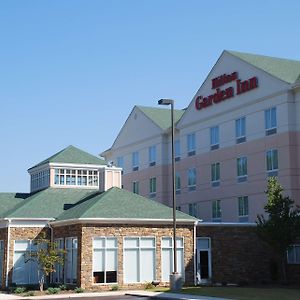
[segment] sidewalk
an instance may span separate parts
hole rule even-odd
[[[161,299],[164,298],[172,299],[189,300],[230,300],[227,298],[221,298],[204,296],[200,296],[185,294],[181,294],[165,292],[153,292],[141,290],[134,290],[132,291],[114,291],[104,292],[82,293],[78,294],[74,293],[70,294],[59,294],[39,296],[34,296],[24,297],[16,295],[8,294],[4,293],[0,293],[0,300],[27,300],[31,299],[38,300],[49,299],[72,298],[90,297],[119,296],[130,295],[128,296],[149,297],[153,297]]]

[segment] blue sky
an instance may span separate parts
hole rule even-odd
[[[166,97],[176,99],[176,108],[185,108],[224,49],[282,57],[300,60],[300,30],[299,21],[300,1],[263,1],[259,0],[241,1],[144,0],[95,1],[89,0],[65,0],[31,1],[1,0],[0,5],[0,156],[1,171],[0,192],[29,192],[29,176],[26,169],[71,144],[96,155],[110,147],[134,105],[156,106],[158,99]]]

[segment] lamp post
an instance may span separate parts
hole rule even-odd
[[[171,138],[172,152],[171,150],[172,168],[172,193],[173,215],[173,263],[174,267],[173,268],[174,270],[170,276],[170,288],[172,291],[176,291],[181,289],[182,285],[181,275],[177,272],[177,258],[176,251],[177,253],[176,240],[176,204],[175,181],[175,160],[174,137],[175,133],[174,118],[174,100],[170,99],[162,99],[158,101],[158,105],[171,105],[171,132],[172,130]]]

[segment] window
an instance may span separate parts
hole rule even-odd
[[[0,240],[0,284],[2,283],[3,267],[4,251],[4,241],[2,240]]]
[[[276,111],[276,107],[275,107],[265,110],[265,123],[266,135],[268,135],[275,134],[277,131],[277,126]]]
[[[139,182],[138,181],[134,181],[132,184],[132,189],[133,193],[138,194],[139,194]]]
[[[214,188],[215,187],[220,185],[220,163],[218,162],[219,163],[215,163],[211,164],[211,184]]]
[[[55,264],[55,268],[56,272],[53,273],[52,278],[52,282],[55,283],[62,283],[64,282],[63,273],[63,266],[60,264]],[[62,238],[58,238],[60,239],[55,239],[54,241],[56,244],[57,249],[62,250],[64,249],[64,239]]]
[[[300,264],[300,245],[291,245],[288,250],[287,253],[287,260],[288,264]]]
[[[152,177],[154,178],[150,178],[150,188],[149,186],[150,192],[150,196],[151,198],[156,196],[156,177]]]
[[[117,167],[122,168],[122,171],[121,171],[123,175],[124,167],[124,158],[122,155],[121,157],[117,157]]]
[[[55,173],[54,182],[55,185],[66,186],[78,186],[83,187],[81,186],[98,187],[99,185],[99,178],[98,171],[96,170],[92,170],[72,169],[55,169]]]
[[[249,207],[248,206],[248,196],[241,196],[243,197],[238,197],[238,210],[239,222],[248,222]]]
[[[187,144],[188,156],[192,156],[195,155],[196,151],[196,144],[195,137],[195,133],[191,133],[193,134],[188,134],[187,137]]]
[[[149,166],[153,166],[156,165],[156,146],[153,146],[149,147]]]
[[[173,245],[173,238],[169,237],[163,237],[161,242],[162,252],[161,265],[162,275],[162,279],[160,279],[164,282],[169,282],[169,278],[170,274],[174,271],[173,264],[173,252],[174,254]],[[184,254],[184,243],[183,238],[177,236],[176,241],[176,248],[177,266],[177,270],[184,280],[185,275]]]
[[[93,239],[93,283],[117,283],[117,273],[118,251],[117,253],[118,247],[117,238],[111,237],[97,237]]]
[[[176,210],[181,211],[181,206],[176,206]]]
[[[139,170],[139,153],[137,152],[133,152],[132,155],[132,170],[135,171]]]
[[[181,173],[177,172],[175,174],[175,188],[176,194],[180,194],[181,192],[181,181],[180,174]]]
[[[50,171],[49,169],[47,170],[40,171],[31,175],[31,189],[32,191],[37,190],[42,188],[47,187],[50,185]]]
[[[37,268],[38,268],[36,261],[31,260],[25,264],[25,254],[29,252],[36,252],[36,247],[32,240],[16,240],[14,246],[13,269],[12,282],[16,284],[38,284]]]
[[[221,201],[219,200],[214,200],[212,203],[212,221],[215,222],[220,222],[221,220],[221,205],[220,207]]]
[[[246,141],[246,119],[247,118],[243,117],[241,118],[240,118],[235,121],[236,131],[236,144],[241,143]]]
[[[66,238],[66,248],[65,267],[65,282],[68,283],[73,284],[77,282],[77,238],[76,238],[68,237],[70,238]]]
[[[247,157],[240,157],[238,158],[237,159],[237,181],[239,182],[243,182],[247,180]]]
[[[124,282],[126,283],[151,282],[156,279],[156,254],[156,243],[154,237],[124,237]]]
[[[188,169],[188,187],[189,191],[192,191],[196,190],[196,168],[191,168],[193,169]]]
[[[189,215],[196,217],[197,217],[198,213],[197,208],[197,206],[198,208],[197,203],[190,203],[189,206]]]
[[[278,152],[276,149],[272,149],[272,150],[267,151],[266,156],[266,160],[268,176],[277,176],[278,174]]]
[[[210,140],[211,150],[214,150],[219,148],[219,126],[215,126],[215,127],[210,128]]]
[[[174,151],[175,161],[179,161],[180,159],[180,154],[181,156],[180,149],[180,140],[175,140],[174,145]]]

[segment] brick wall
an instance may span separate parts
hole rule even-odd
[[[172,226],[157,226],[149,225],[145,226],[133,225],[104,225],[87,224],[83,225],[54,227],[54,238],[77,236],[78,240],[78,269],[78,285],[86,289],[104,290],[110,288],[110,285],[97,284],[93,284],[92,262],[93,253],[92,240],[94,237],[105,236],[110,236],[117,237],[118,241],[118,286],[125,288],[136,288],[144,284],[125,284],[123,281],[123,238],[127,236],[150,236],[156,238],[156,279],[161,281],[161,237],[167,236],[172,237]],[[177,235],[184,238],[184,246],[185,248],[184,257],[186,269],[185,278],[186,282],[190,284],[194,284],[194,264],[193,260],[194,256],[193,226],[178,226],[177,231]]]

